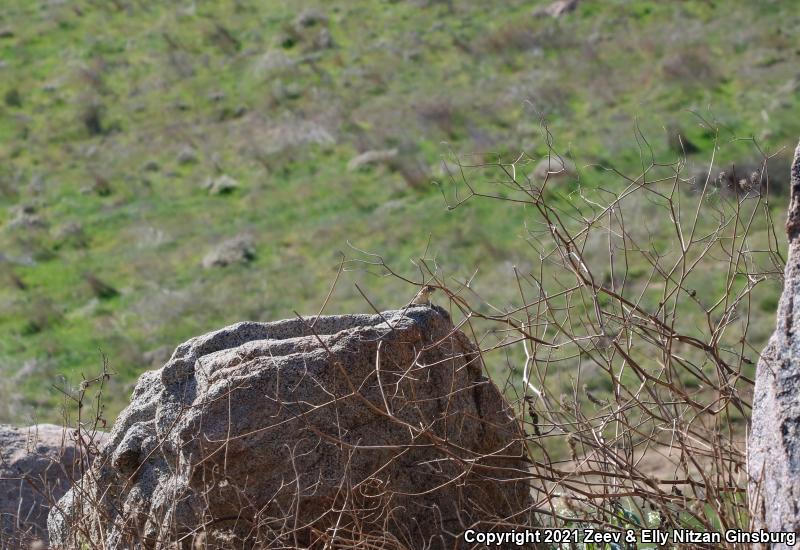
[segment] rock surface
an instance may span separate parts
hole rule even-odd
[[[784,288],[778,310],[776,330],[762,354],[757,367],[753,404],[751,433],[748,450],[748,462],[750,510],[754,527],[775,531],[800,532],[800,350],[800,335],[798,331],[800,322],[800,144],[796,150],[791,172],[791,195],[787,227],[789,250],[785,271]],[[774,548],[785,548],[777,544]]]
[[[72,430],[65,430],[59,426],[43,424],[21,428],[0,424],[0,521],[2,528],[0,535],[0,548],[6,550],[16,548],[28,548],[36,541],[47,542],[47,519],[50,503],[61,498],[68,489],[73,479],[79,477],[89,455],[78,451],[72,436]]]
[[[523,435],[496,386],[482,375],[481,355],[441,308],[416,306],[403,311],[388,311],[381,314],[319,317],[312,328],[302,319],[266,323],[244,322],[193,339],[179,346],[163,368],[143,374],[138,382],[129,407],[119,415],[109,443],[89,473],[52,510],[48,524],[55,547],[74,547],[81,531],[105,548],[161,548],[180,539],[179,547],[227,548],[320,546],[345,547],[355,538],[369,537],[374,546],[442,548],[468,547],[458,536],[470,525],[486,530],[506,521],[525,524],[530,498],[527,482],[517,480],[528,472],[520,439]],[[85,502],[100,502],[90,509]]]
[[[179,164],[184,165],[196,163],[198,160],[197,152],[192,146],[188,145],[184,145],[179,151],[176,156],[176,159]]]
[[[232,264],[239,263],[246,263],[255,259],[255,248],[252,235],[247,234],[241,234],[220,243],[205,255],[202,261],[203,268],[208,269],[215,267],[225,267]]]
[[[398,155],[398,149],[394,148],[393,149],[381,150],[372,150],[366,151],[354,157],[348,162],[347,167],[348,171],[356,171],[368,165],[389,163],[395,160]]]
[[[255,63],[254,67],[254,71],[257,76],[264,77],[289,69],[295,66],[296,62],[280,49],[270,49],[260,56]]]
[[[208,191],[209,195],[222,195],[230,193],[238,189],[239,183],[230,176],[224,174],[216,178],[208,178],[202,186]]]
[[[534,179],[539,182],[550,181],[559,181],[564,178],[574,176],[576,172],[568,161],[559,156],[553,155],[548,155],[540,160],[535,167],[533,174]]]
[[[580,1],[576,0],[557,0],[547,5],[537,8],[534,12],[534,16],[541,16],[560,17],[576,10]]]

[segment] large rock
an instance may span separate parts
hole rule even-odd
[[[225,195],[233,192],[239,187],[239,183],[230,176],[224,174],[216,178],[207,178],[202,187],[207,190],[210,195]]]
[[[319,317],[311,328],[301,319],[265,323],[243,322],[190,340],[178,347],[165,367],[141,376],[128,407],[118,419],[101,459],[50,514],[49,529],[55,547],[73,547],[88,536],[105,548],[159,548],[178,540],[177,547],[240,548],[286,546],[348,547],[354,539],[370,540],[374,547],[449,548],[470,546],[457,538],[470,525],[482,529],[530,521],[525,511],[530,504],[527,463],[521,441],[523,435],[496,386],[484,376],[479,352],[441,308],[415,306],[403,311],[388,311],[381,314]]]
[[[798,330],[800,326],[800,144],[796,150],[791,172],[791,195],[787,228],[789,243],[788,258],[785,269],[785,284],[778,310],[776,330],[762,354],[757,369],[753,401],[752,428],[748,451],[749,496],[751,517],[755,527],[771,531],[800,532],[800,334]],[[772,548],[785,548],[783,544]]]
[[[208,269],[215,267],[223,267],[238,263],[246,263],[255,259],[255,248],[252,236],[248,234],[240,234],[217,245],[203,257],[202,264],[203,268]]]
[[[559,181],[574,176],[576,172],[571,163],[559,156],[553,155],[548,155],[540,160],[534,169],[533,176],[535,180],[542,183],[546,181],[550,182]]]
[[[348,162],[347,167],[348,171],[356,171],[366,166],[377,164],[391,163],[398,157],[398,149],[394,148],[393,149],[381,150],[372,150],[366,151],[354,157]]]
[[[62,497],[69,488],[72,480],[77,478],[88,464],[91,442],[85,441],[88,445],[77,449],[73,435],[74,431],[53,425],[42,424],[24,428],[0,425],[0,522],[2,526],[0,533],[0,549],[28,548],[40,540],[43,547],[47,542],[47,519],[50,503]],[[98,435],[94,439],[96,444],[102,437]]]

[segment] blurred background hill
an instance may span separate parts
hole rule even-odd
[[[474,202],[452,212],[445,205],[454,153],[473,160],[514,159],[523,151],[536,163],[549,152],[540,121],[545,117],[556,148],[574,166],[575,177],[551,187],[552,200],[569,204],[577,190],[617,185],[605,166],[633,172],[642,167],[636,125],[662,163],[687,155],[688,171],[716,171],[735,164],[748,170],[759,163],[750,137],[775,158],[770,200],[780,227],[784,217],[789,152],[800,134],[800,48],[796,34],[800,21],[795,2],[598,0],[564,3],[562,14],[547,1],[285,1],[3,0],[0,17],[0,421],[59,420],[62,395],[52,385],[71,387],[100,367],[102,351],[118,375],[112,381],[108,415],[111,420],[127,401],[133,382],[144,370],[160,366],[183,339],[241,320],[274,320],[319,310],[344,256],[358,255],[352,246],[380,254],[410,277],[420,279],[409,259],[428,254],[454,280],[474,279],[473,288],[485,301],[501,305],[514,291],[513,267],[539,269],[523,237],[526,212],[503,203]],[[370,310],[353,283],[358,282],[378,308],[400,307],[417,292],[414,286],[359,270],[343,273],[326,313]],[[772,329],[780,282],[775,279],[753,302],[755,341],[764,343]],[[714,151],[715,136],[701,120],[713,121],[726,148]],[[630,265],[629,276],[647,277],[649,270]],[[712,293],[716,280],[711,273],[706,284]]]

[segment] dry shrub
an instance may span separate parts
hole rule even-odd
[[[2,450],[7,458],[8,451],[21,469],[16,474],[5,468],[4,473],[11,473],[12,477],[3,479],[3,489],[8,491],[4,504],[10,503],[16,492],[19,499],[18,514],[8,514],[5,507],[0,524],[0,547],[11,550],[36,550],[48,548],[43,539],[42,515],[47,513],[41,507],[52,507],[68,488],[84,475],[96,455],[105,435],[100,431],[108,427],[103,413],[102,394],[112,373],[104,356],[102,371],[95,377],[83,378],[76,388],[56,386],[65,397],[63,423],[66,429],[53,431],[50,425],[35,425],[30,427],[28,433],[22,433],[26,441],[25,446]],[[19,407],[19,393],[7,393],[0,388],[0,396],[9,397],[1,401],[0,409]],[[4,410],[5,416],[19,415],[19,410]],[[22,461],[19,453],[25,453]]]
[[[784,262],[765,193],[722,194],[709,173],[696,193],[687,192],[684,162],[657,162],[642,136],[637,135],[643,169],[630,175],[606,166],[607,183],[591,190],[578,185],[567,201],[530,176],[538,160],[523,156],[514,161],[458,165],[442,190],[450,210],[474,200],[500,200],[504,209],[518,207],[527,211],[524,245],[536,261],[534,269],[513,269],[507,285],[516,295],[501,306],[483,301],[475,291],[476,281],[447,278],[435,261],[423,257],[417,264],[420,278],[441,288],[457,326],[479,343],[485,364],[509,366],[492,372],[516,410],[528,470],[514,472],[529,482],[534,505],[507,519],[505,530],[540,526],[597,527],[610,531],[641,528],[722,530],[749,527],[745,459],[746,424],[751,410],[753,365],[763,342],[752,340],[751,325],[762,286],[780,281]],[[248,540],[294,547],[401,547],[388,536],[375,538],[374,514],[393,497],[378,487],[353,488],[343,478],[340,502],[333,502],[320,517],[338,518],[335,526],[295,526],[291,510],[249,525],[236,516],[219,525],[211,542],[200,525],[194,537],[195,549],[243,543],[236,533],[248,532]],[[412,282],[374,253],[353,262]],[[546,129],[544,135],[550,155],[559,156]],[[768,162],[770,157],[753,142],[753,148]],[[465,471],[482,461],[476,459],[464,465]]]
[[[745,461],[746,427],[751,411],[753,375],[765,332],[750,327],[759,322],[759,297],[782,281],[783,263],[767,197],[758,187],[741,194],[721,194],[709,173],[696,194],[687,192],[684,162],[658,163],[643,136],[636,135],[641,145],[642,172],[629,175],[607,167],[610,181],[600,189],[577,188],[567,202],[531,178],[536,158],[476,165],[461,162],[442,189],[450,210],[475,200],[494,200],[528,210],[524,238],[539,264],[526,272],[515,268],[508,284],[518,295],[506,304],[486,303],[473,291],[477,281],[447,280],[435,263],[419,262],[423,275],[447,286],[451,309],[462,315],[466,327],[482,344],[487,363],[508,364],[506,379],[495,379],[516,403],[519,419],[525,428],[531,463],[530,477],[540,521],[552,526],[598,526],[607,530],[650,528],[692,528],[714,531],[749,527]],[[393,275],[402,276],[377,256],[368,261]],[[753,149],[767,165],[771,158],[753,142]],[[548,132],[544,132],[551,155],[556,155]]]
[[[766,158],[752,157],[738,163],[734,162],[727,165],[720,166],[715,169],[715,183],[721,191],[739,195],[748,194],[762,194],[779,195],[786,192],[789,188],[791,159],[788,155],[788,149]]]

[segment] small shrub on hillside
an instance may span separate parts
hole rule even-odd
[[[5,92],[4,97],[4,102],[7,106],[12,107],[22,107],[22,98],[20,93],[17,88],[12,88]]]
[[[98,195],[102,197],[109,196],[112,192],[112,188],[110,183],[107,178],[95,173],[93,177],[92,191]]]
[[[98,103],[92,102],[84,107],[80,115],[80,119],[90,135],[99,135],[104,132],[103,123],[103,119],[104,107]]]
[[[103,281],[93,274],[87,272],[84,276],[84,280],[86,281],[92,292],[97,298],[104,299],[110,299],[119,295],[119,291],[109,284]]]
[[[53,235],[55,244],[54,247],[57,250],[63,248],[68,248],[83,249],[89,246],[89,238],[80,223],[74,222],[69,222],[56,229]]]
[[[49,328],[62,318],[62,314],[55,306],[52,301],[46,298],[38,298],[29,307],[29,313],[21,331],[22,335],[28,336],[37,334]]]

